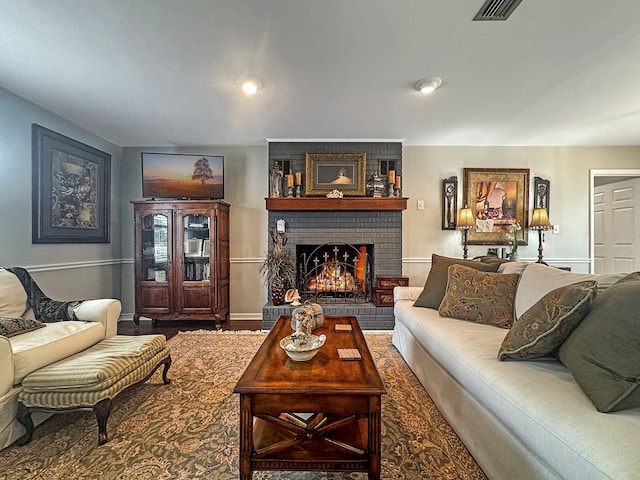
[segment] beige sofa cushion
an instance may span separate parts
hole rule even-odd
[[[534,263],[526,266],[522,272],[516,295],[516,317],[520,317],[524,313],[540,299],[549,292],[556,289],[570,284],[584,281],[595,280],[598,284],[598,293],[602,292],[619,280],[627,275],[626,273],[610,274],[586,274],[570,272],[541,264]]]
[[[16,276],[7,270],[0,268],[0,317],[8,317],[10,318],[21,317],[27,308],[27,295],[22,285]]]
[[[26,375],[38,369],[86,349],[102,340],[104,336],[104,328],[102,324],[96,322],[66,321],[65,322],[49,323],[45,328],[29,332],[9,338],[13,352],[14,368],[14,385],[20,384]]]

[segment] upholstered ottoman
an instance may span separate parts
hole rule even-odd
[[[95,412],[98,424],[98,445],[107,443],[107,423],[112,401],[115,397],[128,387],[145,381],[164,363],[163,382],[168,385],[167,372],[171,364],[171,359],[164,335],[142,335],[140,336],[116,336],[106,339],[83,351],[35,371],[25,377],[22,383],[23,391],[19,394],[17,420],[25,427],[26,432],[16,443],[22,446],[31,440],[34,428],[31,416],[32,411],[43,411],[51,413],[62,413],[80,410],[91,410]]]

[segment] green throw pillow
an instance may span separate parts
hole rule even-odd
[[[513,359],[531,359],[543,357],[554,353],[588,313],[592,302],[597,293],[597,281],[583,281],[558,288],[545,295],[522,315],[517,320],[505,337],[499,350],[498,360]]]
[[[593,302],[590,311],[559,349],[559,358],[572,374],[579,385],[600,412],[610,412],[640,407],[640,272],[633,272],[603,291]]]
[[[431,267],[423,290],[415,302],[413,306],[438,309],[443,299],[447,287],[448,275],[448,268],[454,264],[466,266],[480,271],[491,272],[496,272],[501,263],[484,263],[479,261],[467,260],[441,256],[433,253]]]
[[[0,334],[6,337],[10,337],[24,333],[44,327],[45,327],[45,324],[37,320],[26,318],[16,318],[0,317]]]
[[[510,328],[514,321],[515,295],[519,278],[519,274],[503,274],[479,271],[462,265],[451,265],[449,269],[448,281],[445,295],[439,308],[440,316],[474,321],[478,323],[488,324],[504,328]]]

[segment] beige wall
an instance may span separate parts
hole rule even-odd
[[[595,168],[640,168],[640,147],[458,147],[406,146],[403,151],[404,195],[410,197],[409,206],[403,217],[404,224],[403,241],[404,273],[410,277],[412,285],[422,285],[428,272],[431,253],[453,256],[462,256],[461,233],[456,231],[444,231],[440,230],[441,180],[456,175],[459,181],[459,207],[462,199],[463,168],[529,168],[531,184],[535,175],[551,180],[549,209],[551,222],[560,226],[560,235],[546,234],[543,246],[545,260],[552,265],[570,266],[573,271],[589,272],[589,170]],[[532,231],[529,235],[529,245],[518,249],[522,260],[537,260],[538,236]],[[469,246],[469,257],[486,253],[488,246]],[[419,212],[415,206],[418,199],[425,200],[425,210]]]

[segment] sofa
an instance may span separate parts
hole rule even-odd
[[[52,300],[45,296],[24,268],[0,267],[0,366],[0,449],[4,449],[24,434],[25,430],[16,420],[18,405],[17,398],[22,389],[21,382],[26,375],[52,363],[84,350],[117,333],[117,321],[121,311],[121,302],[116,299],[100,299],[66,302]],[[50,415],[42,413],[33,414],[34,423],[39,424]]]
[[[461,265],[461,261],[435,255],[424,287],[395,287],[393,343],[489,479],[605,479],[628,480],[640,478],[640,294],[640,272],[633,274],[593,275],[570,272],[543,265],[518,262],[495,263],[480,259],[481,269]],[[493,304],[486,312],[478,306],[487,290],[512,299],[513,309],[510,325],[497,326],[491,312],[504,310],[504,305]],[[624,382],[624,393],[613,402],[598,395],[612,395],[603,385],[609,382]],[[558,318],[571,318],[572,326],[560,321],[531,337],[531,331],[562,310]],[[602,346],[609,349],[608,358],[587,363],[588,350]],[[494,288],[484,281],[503,281],[505,276],[515,282],[514,295],[506,294],[505,283]],[[556,305],[579,293],[580,304],[566,308]],[[624,375],[609,371],[609,359],[614,367],[633,371]],[[612,324],[594,333],[594,324],[603,320]],[[437,289],[430,307],[419,306]],[[597,374],[584,376],[580,368],[592,368]],[[476,319],[462,318],[466,313],[477,314]],[[616,331],[627,321],[626,332]],[[514,338],[521,344],[513,349]],[[489,270],[481,270],[491,263]]]

